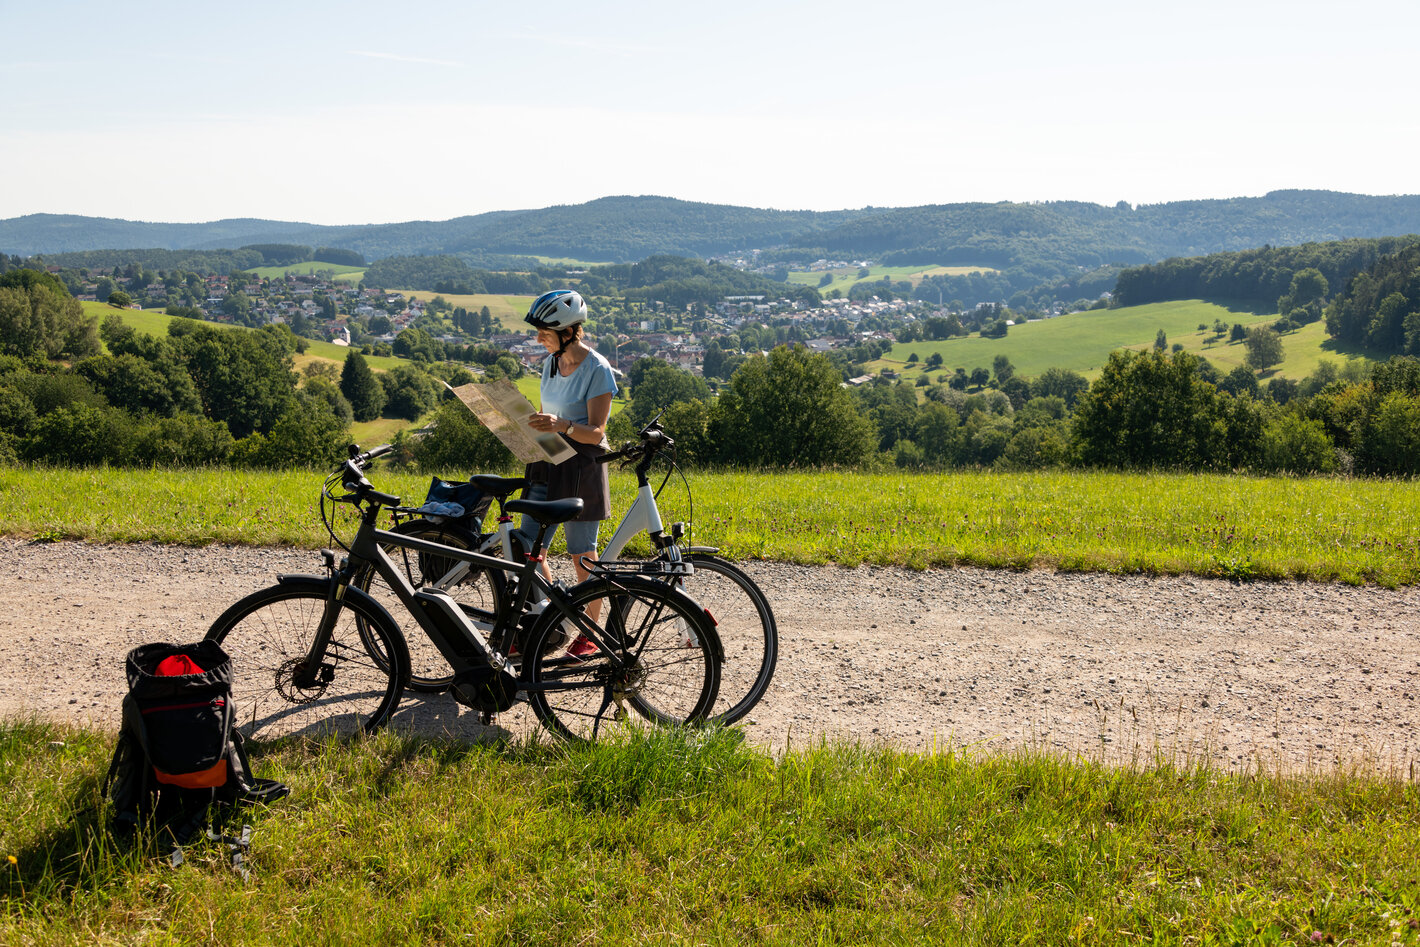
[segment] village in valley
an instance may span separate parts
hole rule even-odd
[[[501,349],[511,354],[525,370],[532,370],[546,353],[520,321],[494,318],[485,308],[472,316],[438,294],[383,289],[342,279],[338,273],[318,270],[272,277],[240,272],[225,275],[118,273],[76,287],[80,301],[103,301],[116,289],[129,294],[131,309],[161,309],[219,323],[253,326],[288,325],[297,336],[327,341],[376,355],[407,355],[400,335],[413,328],[446,347],[476,345]],[[952,315],[941,306],[906,300],[827,298],[814,308],[797,299],[752,295],[726,295],[711,307],[696,302],[679,309],[657,301],[629,303],[614,297],[593,297],[588,337],[592,345],[603,352],[618,372],[624,372],[638,357],[655,357],[695,375],[704,375],[707,343],[716,338],[726,352],[761,351],[785,341],[802,344],[815,353],[877,341],[884,349],[895,341],[894,331],[919,319]]]

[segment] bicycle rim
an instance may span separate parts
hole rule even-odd
[[[362,603],[350,602],[344,604],[312,680],[297,683],[326,606],[325,583],[318,586],[280,585],[248,596],[219,617],[206,635],[232,656],[234,723],[246,738],[268,740],[293,736],[343,738],[382,727],[399,702],[408,658],[398,628]],[[376,663],[365,643],[367,637],[378,645],[385,659]]]
[[[703,554],[692,554],[684,557],[694,565],[694,574],[676,583],[713,617],[724,652],[718,695],[711,717],[713,722],[728,725],[740,720],[754,708],[763,697],[772,679],[777,663],[777,628],[773,614],[761,591],[745,573],[723,559]]]
[[[686,599],[664,584],[592,581],[574,589],[573,605],[595,615],[614,654],[599,652],[580,658],[567,649],[577,641],[573,623],[553,618],[544,621],[533,634],[534,646],[525,673],[532,707],[548,729],[565,738],[589,741],[617,727],[682,724],[702,721],[712,709],[719,680],[714,630]]]

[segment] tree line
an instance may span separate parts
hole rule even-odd
[[[787,345],[744,358],[716,397],[703,380],[657,359],[642,359],[626,374],[630,405],[612,420],[607,434],[614,443],[631,439],[640,425],[659,413],[683,463],[733,467],[946,470],[962,468],[1012,470],[1070,467],[1414,476],[1420,472],[1420,360],[1399,356],[1368,370],[1325,362],[1316,374],[1299,382],[1276,378],[1259,387],[1254,373],[1242,367],[1221,377],[1206,359],[1186,353],[1116,351],[1094,385],[1070,370],[1050,369],[1033,379],[1019,378],[1004,355],[997,358],[992,371],[968,381],[961,369],[923,385],[878,380],[858,388],[845,387],[842,370],[830,356]],[[442,409],[433,432],[408,446],[408,457],[435,472],[476,470],[496,462],[500,448],[455,406]]]
[[[1273,378],[1260,385],[1255,370],[1240,367],[1222,376],[1206,359],[1179,351],[1115,352],[1093,385],[1075,372],[1052,368],[1033,379],[1020,378],[1004,355],[976,373],[929,363],[913,382],[876,380],[854,388],[846,380],[879,350],[872,346],[817,355],[801,345],[777,344],[751,332],[717,342],[717,371],[729,379],[714,395],[705,380],[659,360],[640,358],[626,374],[628,407],[612,421],[611,439],[623,440],[661,409],[686,463],[762,467],[839,467],[847,469],[1026,469],[1065,466],[1413,475],[1420,472],[1420,358],[1399,355],[1370,369],[1327,363],[1302,382]],[[339,371],[324,361],[294,372],[294,357],[306,344],[283,325],[244,331],[176,318],[163,338],[138,333],[114,315],[96,327],[52,274],[20,269],[0,276],[0,457],[9,462],[136,465],[326,466],[341,457],[352,421],[384,416],[416,420],[437,407],[436,422],[428,436],[402,438],[401,457],[436,473],[505,468],[507,452],[455,402],[441,403],[441,379],[455,385],[475,381],[475,373],[422,346],[429,338],[413,328],[399,336],[415,361],[378,374],[353,350]],[[519,370],[510,356],[496,349],[468,345],[454,354],[483,366],[483,378]]]
[[[1113,304],[1128,306],[1160,301],[1196,298],[1251,306],[1282,315],[1283,329],[1325,317],[1328,335],[1343,342],[1366,347],[1380,355],[1420,354],[1420,280],[1414,275],[1420,262],[1420,235],[1361,240],[1357,239],[1275,248],[1271,247],[1185,259],[1171,259],[1155,265],[1127,269],[1119,274]]]

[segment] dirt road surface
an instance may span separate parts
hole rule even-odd
[[[1181,760],[1208,759],[1225,768],[1324,769],[1342,765],[1408,774],[1420,769],[1420,589],[1390,590],[1304,583],[1234,583],[1196,578],[997,571],[814,567],[752,562],[742,564],[767,593],[778,621],[782,645],[777,675],[766,698],[743,725],[752,740],[775,750],[825,736],[885,742],[914,750],[953,745],[986,754],[1030,745],[1119,763],[1161,752]],[[33,542],[0,537],[0,715],[28,713],[116,730],[124,682],[123,657],[137,643],[198,639],[223,608],[284,572],[320,572],[319,557],[313,550]],[[486,736],[473,714],[446,697],[407,695],[393,725],[460,737]],[[500,716],[499,727],[516,730],[527,713]]]

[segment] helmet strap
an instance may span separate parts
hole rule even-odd
[[[554,373],[560,372],[560,358],[565,352],[568,347],[575,339],[575,332],[569,332],[567,337],[563,338],[562,330],[556,330],[561,340],[561,344],[557,351],[552,354],[552,369]]]

